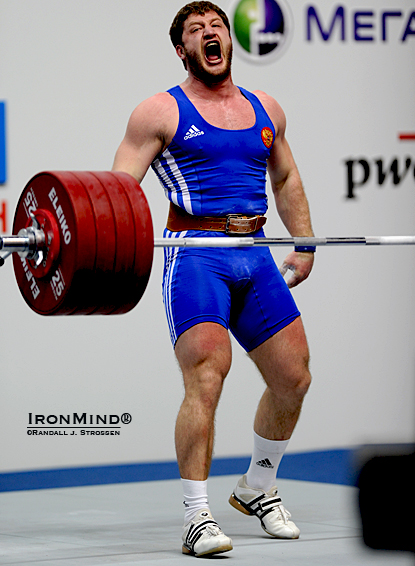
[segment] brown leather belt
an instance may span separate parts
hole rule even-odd
[[[267,220],[265,216],[248,216],[241,214],[230,214],[223,217],[205,216],[195,216],[188,213],[183,209],[170,202],[170,208],[166,226],[170,231],[177,232],[187,230],[198,230],[223,232],[229,235],[249,234],[257,231],[265,224]]]

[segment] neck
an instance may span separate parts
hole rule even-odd
[[[191,94],[196,97],[205,99],[207,98],[211,99],[216,98],[224,98],[233,95],[237,89],[232,80],[231,74],[220,82],[214,82],[209,84],[201,80],[189,73],[189,75],[185,82],[181,84],[182,89],[188,94]]]

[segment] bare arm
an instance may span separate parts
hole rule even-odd
[[[291,236],[313,236],[309,207],[298,170],[294,160],[288,143],[285,137],[285,116],[281,108],[276,101],[264,93],[258,91],[257,94],[274,124],[276,135],[268,162],[268,171],[278,213]],[[307,278],[312,268],[314,260],[314,254],[309,252],[292,252],[286,257],[281,270],[284,274],[287,269],[293,270],[294,274],[288,282],[289,287],[294,287]]]
[[[133,112],[129,120],[125,136],[116,153],[112,170],[126,172],[131,175],[140,183],[157,154],[167,147],[174,135],[178,121],[178,109],[174,98],[167,93],[160,93],[141,103]]]

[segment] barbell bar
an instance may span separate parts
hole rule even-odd
[[[210,238],[206,237],[178,238],[162,238],[154,240],[154,247],[244,247],[261,246],[265,247],[282,246],[311,246],[378,245],[415,245],[415,236],[372,236],[370,237],[329,237],[325,238],[317,237],[268,238],[242,237],[238,237],[226,238],[222,237]]]
[[[46,316],[58,315],[121,314],[130,311],[140,300],[147,286],[152,266],[154,247],[227,247],[361,245],[415,245],[415,236],[348,237],[332,238],[301,237],[285,238],[263,238],[234,236],[205,238],[163,238],[154,240],[152,219],[147,201],[138,182],[128,174],[119,172],[91,172],[47,171],[35,175],[26,185],[17,203],[13,226],[14,235],[0,237],[0,250],[5,253],[0,259],[1,265],[7,256],[12,255],[16,282],[25,301],[33,311]]]
[[[274,238],[234,237],[230,238],[220,237],[196,237],[188,238],[184,237],[176,238],[154,238],[154,248],[196,247],[198,248],[247,247],[252,247],[257,246],[268,247],[279,246],[277,247],[316,246],[342,246],[363,245],[367,246],[380,245],[415,245],[415,236],[372,236],[368,237],[306,237]],[[14,252],[18,253],[22,256],[31,259],[30,251],[33,246],[33,240],[27,235],[13,236],[0,238],[0,249],[6,250],[7,254],[2,259]]]

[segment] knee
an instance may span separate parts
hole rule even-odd
[[[311,384],[311,374],[309,368],[309,358],[308,353],[303,357],[295,360],[280,374],[276,380],[271,383],[271,388],[278,397],[283,389],[292,396],[296,397],[299,400],[303,399],[307,393]]]
[[[230,368],[230,361],[213,356],[202,357],[195,366],[183,373],[185,389],[185,399],[197,405],[207,411],[215,411],[220,398],[224,382]]]
[[[306,369],[305,367],[298,377],[295,383],[295,389],[298,393],[299,397],[304,398],[308,391],[311,384],[311,374],[309,370],[308,365]]]
[[[185,399],[203,405],[206,409],[215,408],[219,400],[225,378],[230,369],[231,361],[231,346],[227,330],[216,324],[206,323],[195,326],[182,335],[179,339],[176,346],[176,355],[183,374],[185,389]]]
[[[299,360],[295,368],[289,377],[289,382],[290,386],[294,392],[298,395],[298,397],[302,398],[306,395],[311,384],[311,374],[309,368],[309,356],[308,352],[303,358]]]

